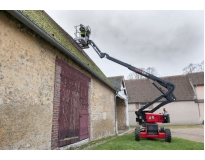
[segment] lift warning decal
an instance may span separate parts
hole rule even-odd
[[[135,68],[136,71],[142,73],[142,70],[141,70],[137,68]]]

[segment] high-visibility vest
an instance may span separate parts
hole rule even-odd
[[[85,35],[85,28],[81,27],[80,28],[80,34],[83,35],[81,34]]]
[[[81,31],[80,33],[81,35],[85,35],[85,31]]]

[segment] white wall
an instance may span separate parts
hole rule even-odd
[[[198,104],[193,101],[184,101],[180,102],[173,102],[164,106],[170,115],[170,125],[179,125],[196,124],[200,124],[199,117],[199,115]],[[162,108],[158,109],[155,113],[161,113],[162,111],[163,106]],[[154,106],[155,108],[155,106],[160,103],[155,103]]]
[[[197,86],[195,87],[197,98],[197,99],[201,100],[199,99],[204,99],[204,86]],[[201,123],[202,123],[204,119],[204,103],[200,103],[198,104],[199,106],[200,111],[200,115]]]
[[[204,86],[196,86],[195,89],[196,89],[197,99],[204,99]]]
[[[164,106],[170,115],[170,121],[169,125],[181,125],[196,124],[200,124],[199,117],[199,115],[198,104],[193,101],[183,101],[181,102],[173,102]],[[136,108],[136,104],[129,104],[129,118],[130,126],[136,126],[136,118],[135,111],[137,110]],[[162,113],[162,111],[163,107],[162,107],[155,112],[156,113]],[[152,106],[156,107],[159,103],[156,103]],[[201,106],[200,108],[202,108]]]
[[[132,126],[136,126],[136,117],[135,113],[136,109],[136,105],[134,104],[129,104],[128,106],[129,120],[129,125]]]
[[[201,124],[204,120],[204,103],[199,103],[200,112],[201,118]]]

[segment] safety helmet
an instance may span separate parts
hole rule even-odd
[[[80,25],[79,31],[80,30],[81,31],[85,31],[85,26],[81,24]]]
[[[85,29],[82,25],[80,28],[80,31],[85,31]]]

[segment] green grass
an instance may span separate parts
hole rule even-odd
[[[109,141],[113,139],[115,139],[116,136],[111,136],[109,137],[103,138],[93,141],[90,142],[79,147],[78,146],[78,150],[81,150],[87,147],[91,147],[90,146],[105,142],[105,141]],[[71,147],[71,149],[72,149],[72,148]]]
[[[196,142],[183,139],[174,137],[172,137],[172,142],[170,143],[164,141],[164,139],[141,139],[139,142],[135,141],[134,136],[134,134],[125,134],[127,135],[120,136],[103,144],[90,148],[89,150],[204,150],[204,143]]]

